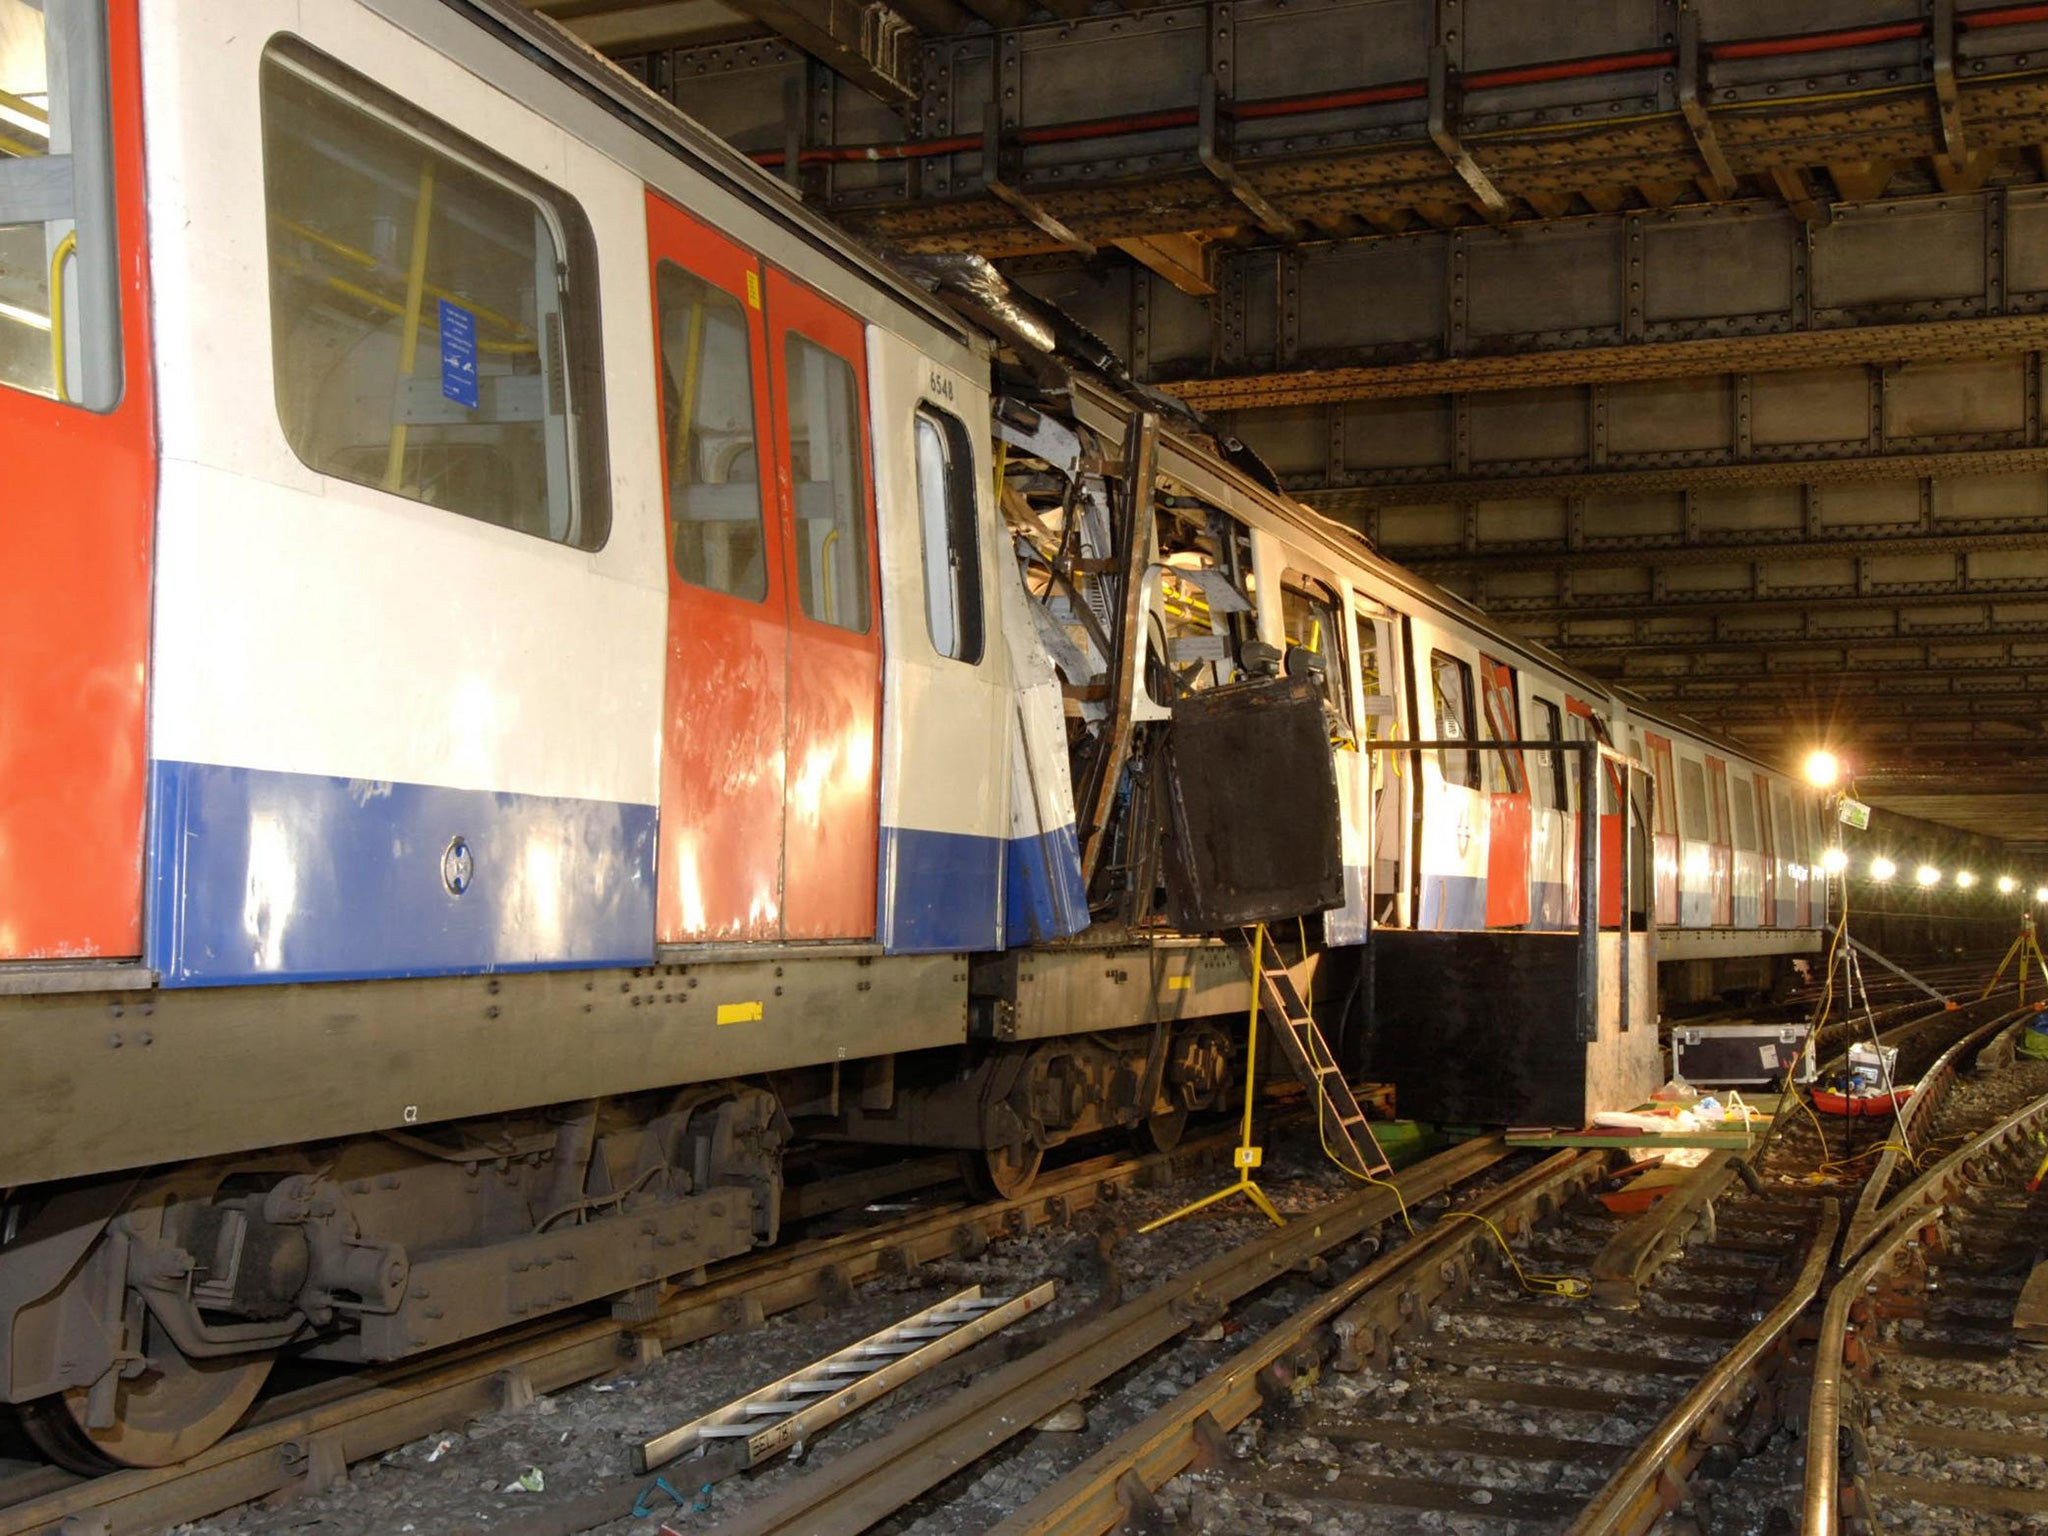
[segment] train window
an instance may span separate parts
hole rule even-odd
[[[656,269],[657,324],[672,555],[677,575],[695,585],[757,602],[767,595],[767,564],[749,333],[746,314],[735,296],[664,259]]]
[[[1688,758],[1679,760],[1680,780],[1680,835],[1689,840],[1702,841],[1708,839],[1709,823],[1707,794],[1704,767],[1697,759]]]
[[[1473,736],[1471,725],[1474,717],[1472,672],[1469,665],[1439,650],[1431,653],[1432,688],[1435,706],[1437,737],[1442,740],[1470,740]],[[1439,754],[1441,774],[1446,783],[1471,788],[1479,786],[1478,752],[1443,749]]]
[[[266,50],[261,79],[271,327],[277,410],[291,448],[312,469],[478,520],[587,550],[603,545],[610,522],[595,292],[596,248],[581,212],[566,195],[362,77],[288,39]]]
[[[99,411],[116,405],[122,389],[105,5],[94,0],[0,0],[0,384]]]
[[[1481,654],[1481,687],[1486,733],[1494,741],[1512,741],[1520,739],[1516,692],[1516,677],[1513,669],[1491,657]],[[1526,793],[1527,785],[1525,764],[1521,752],[1504,750],[1489,755],[1495,763],[1496,790],[1514,794]]]
[[[1735,776],[1731,786],[1734,829],[1734,846],[1743,851],[1755,852],[1758,848],[1757,823],[1752,780],[1741,776]]]
[[[866,632],[870,623],[867,541],[858,391],[852,366],[845,358],[793,331],[785,336],[784,358],[797,550],[797,583],[803,612],[811,619],[856,632]]]
[[[1282,585],[1283,623],[1287,648],[1286,666],[1290,674],[1311,673],[1317,677],[1328,709],[1333,714],[1333,733],[1350,738],[1350,714],[1344,652],[1336,602],[1323,591],[1312,591],[1288,581]]]
[[[1560,747],[1538,752],[1535,759],[1536,801],[1540,808],[1569,812],[1570,781],[1565,764],[1565,755]],[[1537,696],[1533,697],[1538,725],[1537,735],[1542,739],[1555,742],[1564,739],[1562,713],[1555,703]]]
[[[928,633],[935,649],[943,656],[971,664],[980,662],[983,652],[983,623],[972,444],[964,424],[954,415],[929,405],[920,407],[915,416],[915,441]]]
[[[1788,791],[1781,788],[1772,791],[1776,852],[1781,861],[1800,862],[1802,857],[1798,850],[1798,831],[1794,822],[1792,801]]]

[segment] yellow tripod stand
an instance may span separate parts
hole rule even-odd
[[[2020,932],[2006,953],[1993,977],[1980,996],[1980,1000],[1991,997],[2008,969],[2018,960],[2019,1005],[2025,1005],[2029,959],[2041,968],[2044,983],[2048,983],[2048,957],[2044,955],[2037,938],[2034,915],[2029,911],[2022,912]]]
[[[1287,1223],[1252,1176],[1252,1170],[1261,1165],[1263,1148],[1253,1143],[1253,1118],[1260,1007],[1261,966],[1265,948],[1264,924],[1260,924],[1253,948],[1245,1082],[1240,1142],[1232,1157],[1238,1173],[1234,1182],[1136,1229],[1141,1233],[1152,1231],[1242,1192],[1275,1224],[1283,1226]]]

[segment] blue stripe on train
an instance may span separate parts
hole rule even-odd
[[[649,962],[653,955],[656,829],[655,806],[445,788],[158,760],[150,764],[150,872],[147,944],[149,960],[167,986],[392,977]]]
[[[1085,896],[1081,886],[1079,844],[1070,825],[1051,834],[1012,840],[900,828],[883,828],[881,856],[881,909],[887,916],[883,944],[888,953],[922,953],[994,949],[1079,932],[1089,924]]]
[[[1002,838],[886,827],[881,832],[879,909],[885,914],[884,949],[890,953],[924,953],[994,949],[1002,947],[1000,899],[1003,886],[1006,846]]]
[[[1481,877],[1424,874],[1421,883],[1421,906],[1418,928],[1438,930],[1478,930],[1486,927],[1485,879]]]
[[[1005,943],[1015,946],[1078,934],[1089,925],[1087,894],[1083,880],[1078,833],[1072,824],[1035,836],[1009,840],[1004,899]]]

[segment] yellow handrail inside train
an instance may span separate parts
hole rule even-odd
[[[49,293],[51,309],[51,349],[54,399],[68,402],[67,349],[64,315],[65,311],[64,273],[69,261],[77,251],[77,236],[75,229],[66,233],[52,254],[49,275]]]

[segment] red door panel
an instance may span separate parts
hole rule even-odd
[[[1520,750],[1495,753],[1492,792],[1489,796],[1489,834],[1486,894],[1486,923],[1489,928],[1526,926],[1531,916],[1530,885],[1532,813],[1525,759]],[[1481,679],[1487,734],[1495,740],[1518,740],[1521,734],[1514,670],[1491,657],[1481,655]]]
[[[780,516],[770,478],[760,472],[772,417],[758,263],[751,254],[651,194],[648,215],[656,316],[656,352],[663,409],[670,562],[656,933],[661,943],[780,938],[783,918],[783,839],[788,631]]]
[[[784,892],[784,930],[789,939],[865,938],[874,935],[878,831],[878,747],[882,662],[873,494],[867,426],[864,330],[860,321],[773,268],[768,273],[770,356],[776,415],[777,479],[784,519],[783,580],[789,593],[788,766],[784,835],[790,854]]]
[[[134,956],[140,952],[145,775],[145,682],[149,633],[155,448],[144,233],[138,28],[133,0],[115,0],[109,18],[122,381],[119,403],[102,414],[0,384],[0,742],[0,961]]]

